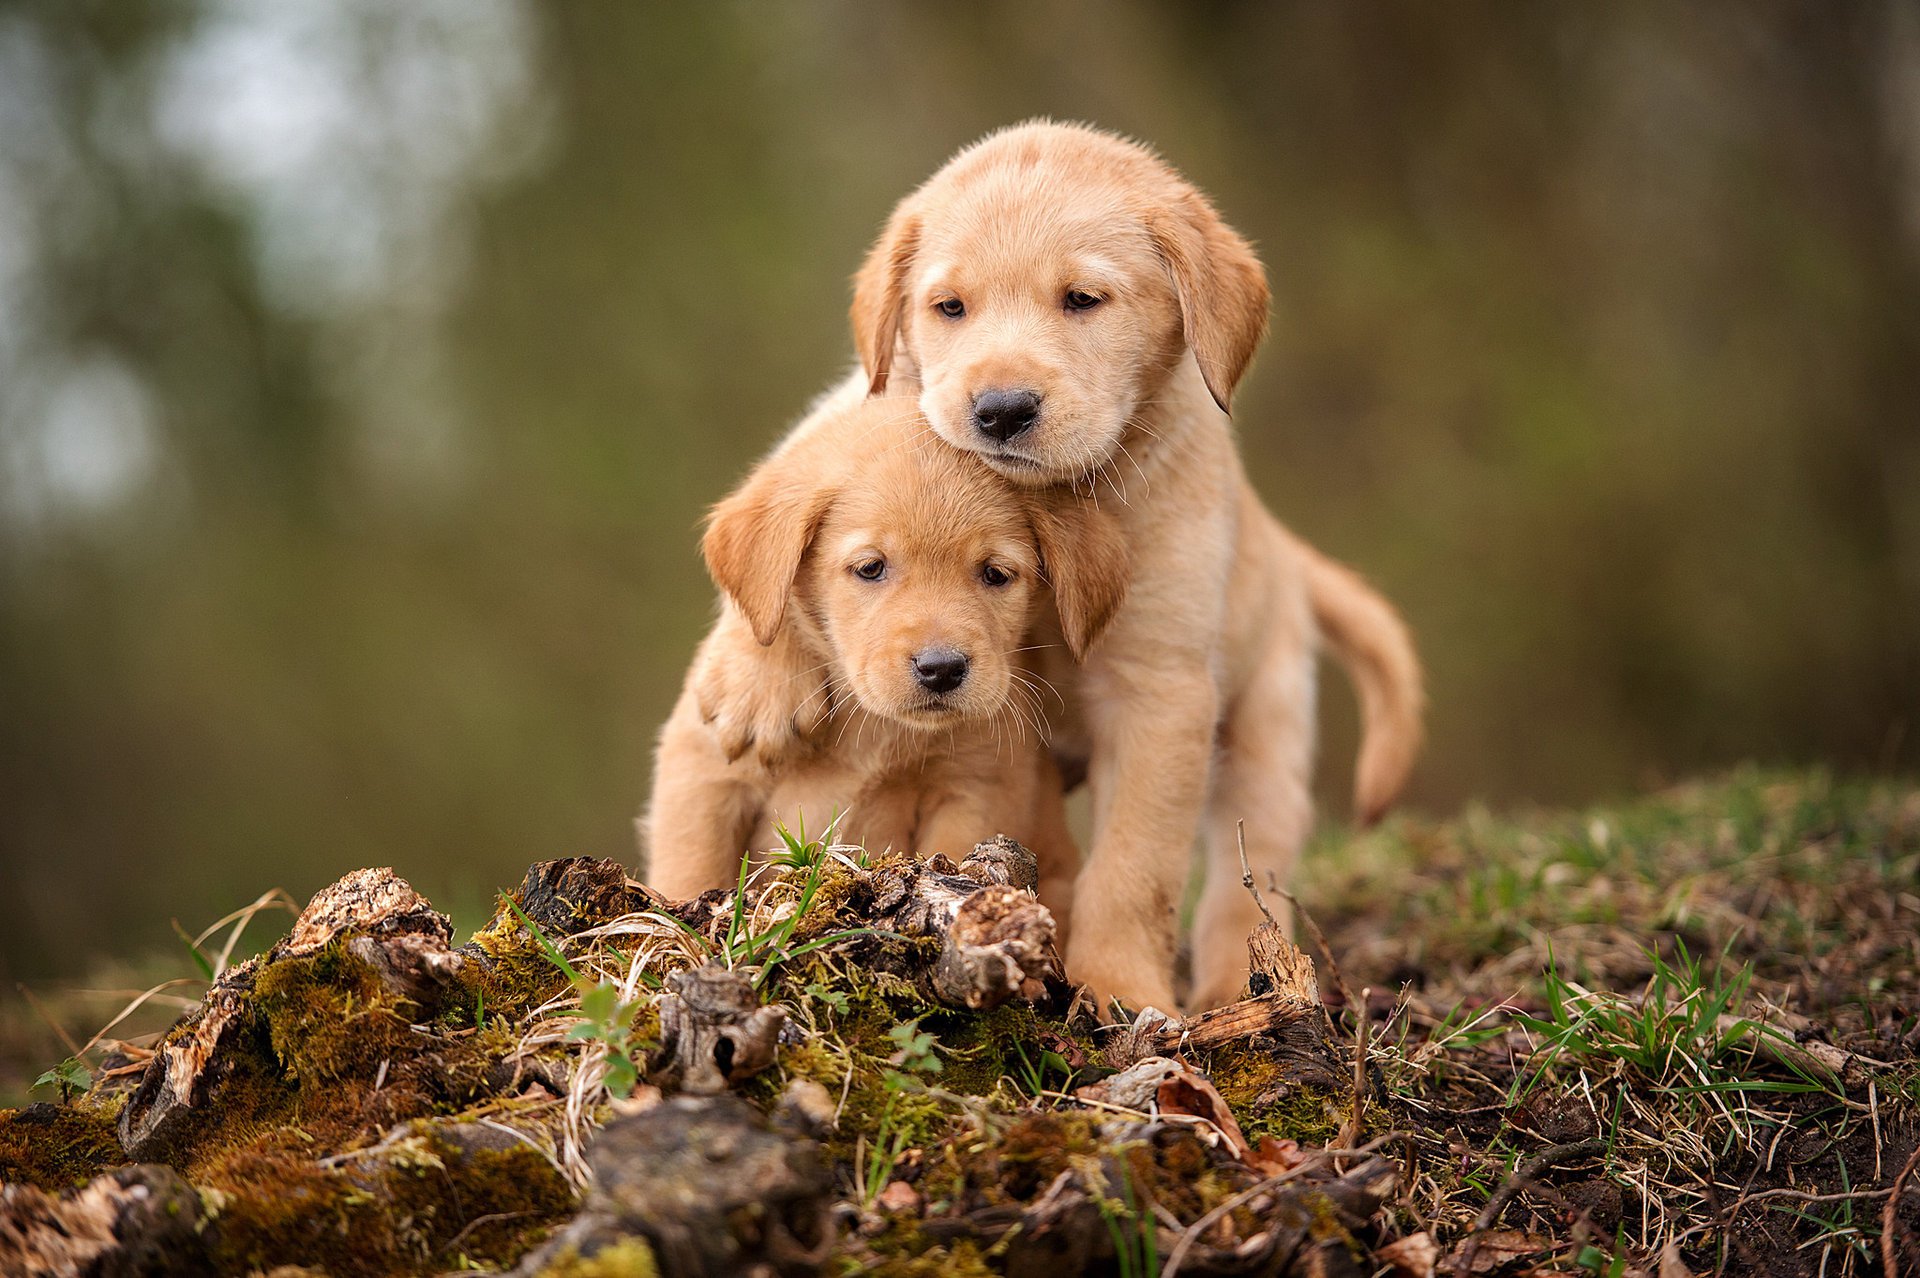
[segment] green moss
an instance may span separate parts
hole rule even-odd
[[[1022,1052],[1037,1067],[1044,1051],[1039,1038],[1044,1031],[1072,1039],[1088,1059],[1096,1059],[1097,1045],[1058,1022],[1043,1022],[1030,1005],[1010,1002],[982,1014],[940,1010],[928,1015],[923,1026],[937,1035],[945,1065],[939,1082],[946,1090],[985,1098],[1003,1090],[1003,1082],[1024,1088]],[[1057,1072],[1047,1083],[1057,1087],[1062,1081]]]
[[[1097,1117],[1078,1111],[1032,1113],[1017,1119],[966,1163],[963,1189],[970,1197],[987,1204],[1026,1203],[1072,1165],[1096,1158],[1101,1151]]]
[[[793,944],[803,944],[847,927],[869,925],[859,913],[858,906],[862,901],[869,878],[832,858],[826,858],[820,868],[820,879],[804,916],[797,921],[792,940]]]
[[[459,1023],[473,1025],[476,1013],[488,1018],[517,1019],[563,989],[567,979],[516,915],[503,905],[486,927],[477,932],[461,950],[468,958],[460,973],[461,996],[455,1000],[452,1015]]]
[[[1168,1134],[1163,1140],[1133,1144],[1120,1152],[1132,1185],[1147,1201],[1159,1203],[1181,1220],[1195,1220],[1238,1191],[1240,1184],[1222,1168],[1209,1149],[1197,1138],[1186,1132]]]
[[[420,1008],[385,991],[373,969],[337,944],[311,955],[279,960],[262,968],[254,982],[252,1022],[223,1054],[229,1072],[166,1158],[201,1183],[218,1185],[223,1176],[267,1175],[276,1161],[305,1160],[367,1144],[401,1123],[457,1111],[485,1094],[499,1061],[516,1048],[516,1029],[491,1017],[485,1029],[423,1034],[412,1027]]]
[[[224,1076],[204,1103],[183,1111],[184,1119],[163,1156],[164,1160],[195,1179],[203,1166],[230,1150],[277,1132],[295,1119],[299,1097],[272,1056],[265,1027],[256,1021],[224,1053],[230,1064]]]
[[[214,1256],[223,1272],[266,1271],[283,1264],[307,1264],[333,1275],[436,1273],[465,1260],[497,1268],[512,1264],[553,1224],[573,1211],[572,1192],[554,1168],[530,1148],[459,1150],[426,1132],[366,1158],[322,1167],[308,1149],[284,1149],[265,1141],[231,1155],[209,1171],[203,1183],[215,1211]]]
[[[639,1238],[624,1238],[600,1250],[590,1257],[581,1257],[575,1249],[569,1246],[537,1272],[537,1278],[657,1278],[658,1270],[653,1252],[646,1242]]]
[[[387,990],[376,971],[368,964],[348,953],[344,937],[311,955],[282,959],[262,967],[255,981],[254,1000],[267,1022],[272,1049],[288,1072],[303,1081],[372,1076],[383,1062],[409,1049],[410,1027],[421,1009]]]
[[[844,975],[814,961],[789,974],[785,989],[795,1001],[808,999],[807,985],[826,985],[840,995],[838,1008],[816,1000],[812,1009],[824,1032],[781,1050],[777,1069],[750,1082],[744,1090],[747,1097],[769,1107],[792,1077],[815,1080],[837,1098],[843,1096],[838,1127],[824,1142],[828,1158],[850,1167],[861,1137],[890,1145],[897,1136],[910,1148],[921,1148],[948,1133],[961,1120],[951,1107],[915,1086],[899,1086],[889,1058],[898,1049],[889,1032],[899,1025],[926,1015],[929,1010],[913,985],[883,970],[862,969]],[[949,1081],[946,1072],[926,1076],[926,1082],[945,1087]]]
[[[830,1162],[849,1170],[856,1179],[866,1171],[856,1166],[863,1138],[868,1149],[878,1146],[889,1148],[899,1139],[905,1148],[926,1149],[950,1133],[962,1121],[949,1105],[910,1081],[902,1085],[884,1059],[858,1052],[850,1066],[848,1056],[812,1039],[781,1050],[778,1070],[751,1081],[744,1090],[747,1097],[769,1107],[790,1078],[806,1078],[818,1083],[837,1098],[844,1096],[837,1127],[823,1138],[823,1151]]]
[[[854,1275],[870,1275],[874,1278],[989,1278],[997,1272],[974,1243],[965,1240],[949,1247],[929,1245],[917,1228],[902,1235],[885,1234],[868,1244],[881,1258],[876,1262],[863,1258],[846,1260],[842,1272],[850,1278]]]
[[[0,1183],[32,1185],[52,1193],[87,1182],[106,1169],[126,1163],[115,1129],[114,1118],[117,1106],[81,1101],[71,1105],[35,1104],[19,1110],[0,1111]]]
[[[1250,1046],[1236,1046],[1215,1052],[1207,1067],[1208,1075],[1234,1114],[1246,1138],[1256,1145],[1262,1138],[1292,1139],[1304,1147],[1325,1145],[1336,1132],[1341,1121],[1340,1100],[1316,1088],[1303,1086],[1289,1079],[1287,1065],[1277,1056]]]

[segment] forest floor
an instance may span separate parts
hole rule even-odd
[[[145,1247],[138,1273],[267,1271],[290,1264],[333,1275],[499,1270],[533,1273],[1314,1274],[1866,1275],[1920,1261],[1920,786],[1749,771],[1583,812],[1486,813],[1323,836],[1302,869],[1297,937],[1318,973],[1279,961],[1226,1017],[1102,1026],[1058,979],[1002,861],[924,868],[801,840],[743,890],[663,904],[604,862],[544,863],[465,946],[399,880],[349,877],[257,962],[239,963],[221,930],[195,950],[217,978],[161,991],[193,1010],[169,1033],[85,1042],[104,1020],[65,1024],[65,1045],[23,1004],[0,1016],[0,1059],[84,1053],[0,1122],[0,1271],[94,1232],[102,1251]],[[94,1015],[85,1004],[43,993],[46,1019]]]

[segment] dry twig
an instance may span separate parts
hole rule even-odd
[[[1894,1233],[1897,1222],[1897,1211],[1906,1181],[1920,1162],[1920,1146],[1916,1148],[1896,1177],[1889,1192],[1887,1201],[1882,1213],[1882,1227],[1880,1244],[1883,1272],[1890,1277],[1898,1272]]]
[[[1511,1200],[1546,1170],[1607,1151],[1607,1141],[1598,1137],[1553,1146],[1520,1164],[1513,1174],[1495,1191],[1473,1225],[1465,1244],[1457,1255],[1453,1270],[1456,1275],[1471,1273],[1473,1260],[1479,1248],[1480,1235],[1494,1224],[1500,1213]]]

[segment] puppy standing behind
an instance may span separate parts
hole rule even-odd
[[[856,279],[851,319],[863,365],[788,435],[788,450],[840,432],[842,407],[871,393],[917,402],[944,442],[982,458],[1013,487],[1069,487],[1117,515],[1132,557],[1133,586],[1107,637],[1077,680],[1094,808],[1093,847],[1075,894],[1080,923],[1066,956],[1069,976],[1106,996],[1170,1008],[1177,906],[1197,831],[1205,833],[1206,879],[1193,926],[1193,1007],[1234,999],[1247,980],[1245,938],[1260,916],[1241,884],[1236,832],[1242,821],[1255,875],[1287,878],[1310,826],[1317,650],[1326,641],[1359,688],[1366,727],[1354,795],[1362,819],[1377,817],[1398,791],[1420,746],[1423,699],[1418,661],[1401,619],[1361,578],[1294,537],[1265,508],[1243,474],[1226,408],[1266,329],[1269,296],[1263,267],[1249,244],[1223,221],[1207,198],[1145,147],[1087,127],[1039,122],[1004,130],[964,150],[898,205]],[[718,663],[702,671],[697,694],[725,736],[765,738],[813,730],[801,668],[786,683],[740,684]]]
[[[744,849],[774,846],[774,821],[822,826],[834,812],[844,813],[837,836],[867,847],[964,856],[978,842],[1002,832],[1033,849],[1041,864],[1041,896],[1065,930],[1078,854],[1065,825],[1060,783],[1040,731],[1039,682],[1025,667],[1026,635],[1050,604],[1075,659],[1084,655],[1120,604],[1128,579],[1126,550],[1115,522],[1085,502],[1010,488],[980,462],[937,443],[910,402],[873,401],[846,411],[818,446],[787,449],[766,460],[712,515],[702,550],[724,593],[721,614],[662,733],[643,840],[649,844],[648,883],[672,898],[684,898],[732,882]],[[718,664],[738,683],[766,685],[808,675],[819,696],[810,741],[787,733],[773,742],[722,738],[706,720],[694,690],[701,672]]]

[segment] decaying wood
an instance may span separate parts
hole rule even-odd
[[[1033,895],[1039,874],[1033,853],[1001,835],[976,847],[958,866],[942,855],[923,863],[888,866],[873,873],[872,894],[873,925],[907,936],[932,936],[942,939],[943,950],[932,971],[931,993],[944,1004],[978,1011],[995,1007],[1018,995],[1037,1000],[1062,969],[1054,940],[1055,924],[1051,914]]]
[[[1159,1053],[1166,1054],[1181,1051],[1203,1051],[1240,1042],[1256,1035],[1281,1038],[1292,1036],[1304,1025],[1311,1038],[1321,1037],[1313,1023],[1320,1017],[1319,1009],[1280,995],[1265,995],[1201,1013],[1186,1020],[1166,1022],[1155,1031],[1153,1042]]]
[[[249,960],[225,972],[197,1008],[187,1014],[155,1051],[117,1119],[120,1143],[130,1158],[141,1161],[162,1159],[186,1128],[192,1125],[235,1066],[237,1053],[230,1046],[255,1030],[250,998],[259,960]]]
[[[527,872],[516,895],[521,910],[551,936],[568,936],[631,913],[668,908],[665,899],[628,875],[623,863],[605,858],[574,857],[536,863]]]
[[[272,949],[271,958],[302,956],[316,952],[347,932],[357,932],[376,937],[407,933],[438,938],[444,944],[452,938],[451,920],[433,907],[389,867],[355,870],[314,894],[287,936]]]
[[[437,911],[390,868],[356,870],[315,894],[299,917],[290,933],[269,953],[268,962],[315,953],[345,936],[347,951],[371,966],[393,993],[430,1009],[461,968],[464,958],[451,949],[452,927],[450,917]]]
[[[266,963],[306,957],[344,939],[347,951],[368,964],[390,991],[429,1012],[464,962],[450,947],[452,924],[389,868],[356,870],[314,895],[287,935],[269,952]],[[120,1141],[130,1157],[141,1160],[161,1158],[217,1101],[217,1090],[235,1068],[262,1054],[251,995],[262,960],[249,960],[224,972],[199,1007],[185,1016],[154,1052],[118,1119]]]
[[[651,1245],[664,1273],[691,1278],[727,1278],[750,1273],[802,1275],[816,1273],[831,1240],[827,1212],[833,1184],[813,1142],[775,1129],[759,1111],[734,1097],[681,1097],[613,1120],[601,1132],[590,1155],[595,1181],[580,1216],[522,1264],[517,1273],[531,1276],[566,1256],[587,1259],[635,1235]]]
[[[1343,1071],[1326,1033],[1311,964],[1270,921],[1250,941],[1256,997],[1182,1021],[1150,1010],[1121,1032],[1076,1043],[1071,1026],[1036,1025],[1029,1049],[1059,1053],[1073,1071],[1119,1071],[1075,1091],[1096,1151],[1019,1196],[935,1197],[914,1175],[925,1152],[905,1150],[884,1194],[838,1211],[858,1230],[835,1236],[833,1201],[843,1194],[814,1141],[833,1141],[844,1173],[853,1075],[837,1089],[793,1070],[770,1117],[726,1092],[774,1065],[799,1031],[783,1006],[764,1003],[751,969],[669,966],[656,1005],[659,1045],[643,1064],[645,1084],[626,1103],[598,1105],[594,1119],[608,1121],[585,1154],[594,1176],[583,1211],[515,1271],[527,1275],[643,1239],[666,1274],[813,1273],[830,1256],[854,1255],[893,1217],[909,1217],[930,1243],[971,1241],[1012,1274],[1055,1275],[1140,1261],[1113,1227],[1118,1186],[1138,1188],[1166,1227],[1175,1209],[1160,1186],[1128,1179],[1140,1145],[1216,1170],[1227,1185],[1246,1184],[1245,1211],[1185,1226],[1180,1273],[1344,1275],[1354,1271],[1352,1235],[1394,1187],[1392,1167],[1366,1158],[1343,1174],[1327,1159],[1252,1148],[1209,1072],[1252,1059],[1274,1098],[1302,1085],[1333,1091]],[[465,1003],[440,998],[481,978],[502,983],[544,961],[519,913],[504,905],[473,942],[454,950],[449,921],[389,870],[357,871],[315,896],[287,936],[263,958],[232,968],[160,1044],[119,1117],[121,1141],[136,1158],[179,1158],[220,1105],[223,1082],[241,1064],[278,1071],[284,1027],[272,964],[303,961],[339,944],[369,966],[406,1015],[387,1022],[407,1045],[483,1044],[490,1023],[462,1026]],[[1038,866],[1019,844],[998,838],[962,860],[836,860],[798,872],[841,875],[822,896],[833,916],[809,921],[810,935],[845,928],[843,959],[884,964],[893,997],[980,1012],[1019,997],[1066,1009],[1052,916],[1033,894]],[[668,903],[631,880],[618,862],[578,858],[535,864],[514,896],[518,907],[551,942],[643,912],[668,913],[718,946],[739,916],[730,890]],[[381,1191],[387,1163],[430,1144],[446,1168],[520,1148],[527,1140],[480,1108],[423,1119],[416,1115],[311,1156],[315,1166]],[[120,1188],[105,1178],[71,1198],[5,1199],[19,1210],[0,1214],[0,1273],[37,1221],[80,1212],[60,1228],[106,1256],[126,1211],[167,1188],[135,1179]],[[465,1063],[462,1100],[517,1091],[540,1102],[566,1095],[576,1080],[564,1048],[550,1039]],[[384,1049],[349,1081],[375,1099],[394,1090]],[[301,1067],[299,1102],[343,1083],[333,1073]],[[410,1087],[442,1088],[403,1047],[395,1058]],[[180,1251],[224,1245],[217,1221]],[[335,966],[313,963],[287,975],[301,980]],[[749,887],[748,913],[763,913],[759,883]],[[65,1272],[111,1274],[81,1261]]]
[[[1038,889],[1038,867],[1036,857],[1022,845],[1004,835],[997,835],[992,839],[977,845],[954,870],[983,884],[998,884],[1031,891]],[[934,861],[939,863],[948,861],[944,856],[935,856]]]
[[[1885,1063],[1861,1056],[1817,1039],[1798,1036],[1812,1025],[1806,1018],[1780,1014],[1765,1023],[1722,1013],[1717,1019],[1716,1028],[1725,1040],[1740,1037],[1762,1055],[1785,1068],[1805,1076],[1831,1079],[1845,1084],[1860,1082],[1871,1070],[1888,1068]]]
[[[1182,1116],[1202,1120],[1232,1157],[1244,1161],[1251,1149],[1225,1099],[1205,1076],[1182,1062],[1164,1057],[1148,1057],[1116,1075],[1076,1089],[1075,1096],[1083,1101],[1151,1114],[1164,1119]]]
[[[982,862],[971,854],[957,866],[945,856],[936,856],[925,862],[887,863],[870,872],[873,924],[909,936],[942,936],[952,926],[964,901],[987,886],[1006,886],[1030,891],[1029,881],[1037,876],[1034,859],[1025,849],[1009,841],[1003,844],[981,845],[981,849],[991,848],[993,860]]]
[[[1028,890],[1009,886],[983,886],[962,902],[946,932],[943,950],[931,973],[936,994],[949,1005],[981,1010],[998,1006],[1057,972],[1053,916]]]
[[[101,1176],[79,1189],[56,1197],[30,1186],[0,1185],[0,1273],[55,1278],[108,1278],[123,1275],[187,1275],[205,1272],[206,1258],[199,1235],[203,1221],[200,1197],[183,1178],[167,1166],[136,1165]]]
[[[1317,1169],[1320,1159],[1277,1174],[1228,1199],[1189,1226],[1175,1241],[1161,1274],[1165,1278],[1184,1272],[1192,1276],[1208,1272],[1243,1273],[1234,1263],[1265,1248],[1268,1262],[1277,1266],[1277,1272],[1311,1278],[1367,1274],[1372,1269],[1359,1267],[1350,1230],[1371,1217],[1400,1186],[1400,1170],[1384,1159],[1370,1158],[1333,1180],[1301,1181],[1307,1171]],[[1263,1223],[1261,1231],[1232,1246],[1208,1246],[1205,1241],[1222,1220],[1245,1207]],[[1308,1217],[1301,1233],[1302,1211]]]
[[[648,1077],[659,1086],[698,1096],[724,1093],[730,1084],[747,1078],[773,1065],[787,1013],[783,1007],[762,1005],[747,977],[723,967],[710,965],[669,974],[660,1007],[662,1045],[649,1064]]]
[[[1255,998],[1271,996],[1317,1010],[1321,1004],[1317,975],[1311,958],[1293,942],[1270,917],[1257,926],[1248,939],[1250,966],[1250,992]]]

